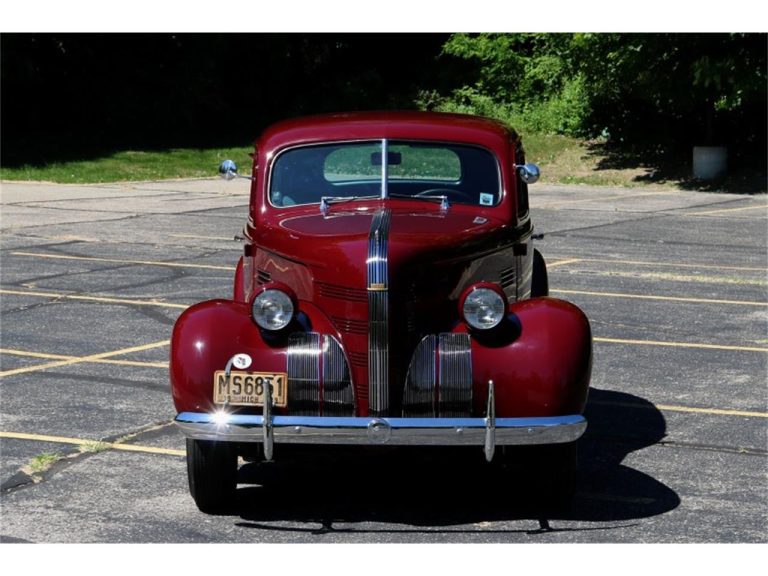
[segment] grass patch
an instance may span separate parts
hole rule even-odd
[[[112,445],[108,443],[96,441],[91,442],[86,442],[80,446],[80,453],[97,453],[105,451],[111,449]]]
[[[63,457],[58,454],[48,453],[44,453],[34,457],[30,462],[28,466],[33,473],[38,474],[45,472],[55,463]]]
[[[186,178],[216,177],[218,166],[222,160],[229,158],[235,161],[243,174],[250,172],[251,161],[250,154],[252,147],[238,148],[194,149],[173,149],[165,151],[122,151],[102,158],[47,164],[42,166],[0,167],[0,179],[7,180],[36,181],[47,181],[61,183],[101,183],[121,181],[141,181]]]
[[[682,162],[661,162],[644,154],[632,154],[614,150],[599,141],[589,141],[567,136],[525,132],[523,136],[528,161],[539,164],[542,172],[541,182],[551,184],[606,186],[639,188],[648,186],[690,190],[720,192],[765,193],[766,179],[764,173],[735,173],[718,182],[702,182],[691,179],[690,166]],[[0,180],[41,181],[77,184],[215,177],[221,161],[228,158],[237,162],[242,175],[250,174],[252,147],[235,148],[189,149],[173,149],[162,151],[124,151],[96,159],[46,164],[42,166],[0,167]]]

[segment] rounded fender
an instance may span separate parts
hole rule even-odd
[[[510,304],[504,324],[490,334],[478,334],[471,331],[472,363],[474,387],[474,411],[485,414],[489,379],[494,381],[497,417],[552,416],[583,413],[587,398],[592,364],[592,336],[588,320],[582,311],[571,303],[547,297],[541,297]],[[453,331],[468,332],[466,325],[462,324]]]
[[[170,380],[173,399],[178,412],[205,412],[213,409],[212,397],[215,371],[224,369],[229,359],[236,354],[245,353],[252,357],[253,363],[249,370],[257,372],[286,372],[287,363],[288,335],[298,332],[313,330],[338,336],[337,331],[326,317],[310,303],[300,301],[298,319],[286,330],[277,334],[264,334],[252,321],[248,304],[229,300],[218,299],[199,303],[185,310],[177,320],[172,333],[170,356]]]

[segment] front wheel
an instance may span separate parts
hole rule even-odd
[[[187,467],[190,492],[197,506],[202,512],[210,514],[220,514],[228,512],[234,503],[237,481],[237,453],[232,443],[207,441],[187,439],[186,443],[187,459]]]
[[[531,297],[540,297],[549,295],[549,288],[547,268],[545,261],[541,253],[536,249],[534,249],[533,258]]]

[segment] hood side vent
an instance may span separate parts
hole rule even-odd
[[[501,271],[500,276],[500,283],[503,290],[506,290],[511,287],[515,285],[516,281],[516,266],[512,266]]]
[[[358,302],[368,302],[368,294],[366,289],[363,289],[341,286],[329,283],[317,282],[316,285],[318,295],[322,297],[343,300]]]
[[[270,282],[272,278],[270,273],[266,271],[261,269],[257,269],[257,282],[260,286]]]

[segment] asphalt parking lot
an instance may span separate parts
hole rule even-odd
[[[323,542],[589,543],[594,542],[768,542],[768,207],[765,197],[662,190],[532,186],[531,202],[536,231],[546,235],[537,245],[549,264],[551,295],[579,304],[591,320],[595,341],[595,359],[588,412],[589,428],[581,443],[579,482],[573,509],[567,516],[543,518],[477,468],[391,459],[390,455],[358,465],[342,459],[330,468],[317,458],[241,469],[240,506],[232,515],[208,516],[199,513],[188,493],[182,438],[170,421],[175,415],[167,384],[168,343],[173,322],[184,308],[203,299],[230,296],[233,269],[242,248],[235,238],[246,220],[247,181],[198,180],[82,186],[2,183],[0,413],[0,542]],[[34,464],[52,460],[49,470],[35,473]]]

